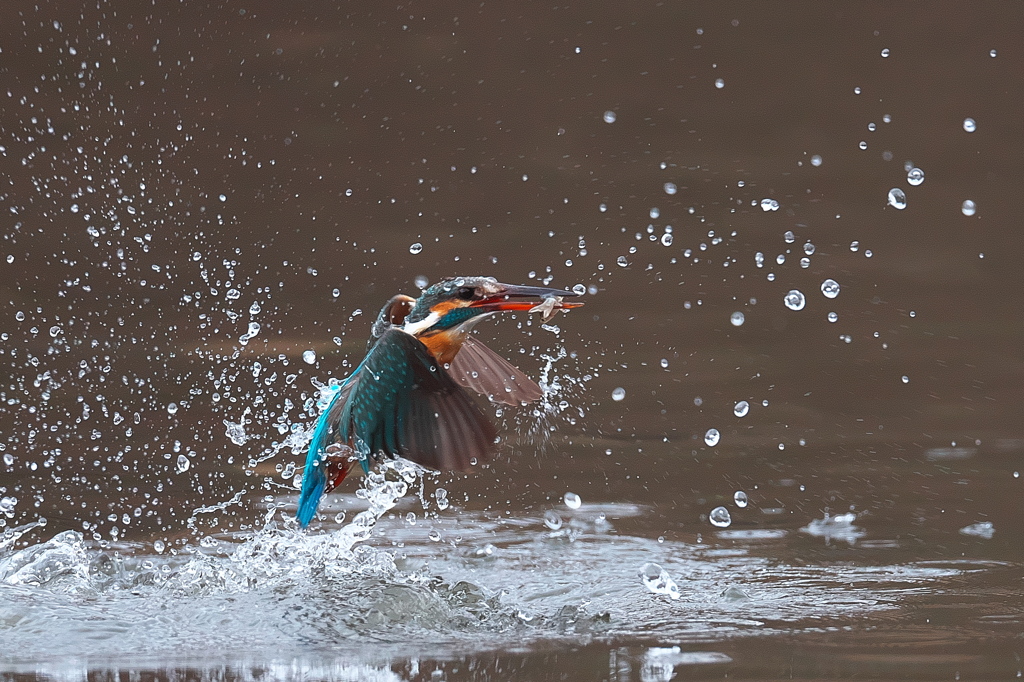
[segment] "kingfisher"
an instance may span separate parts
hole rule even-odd
[[[366,474],[374,461],[387,457],[401,457],[431,469],[465,471],[478,462],[486,461],[495,453],[496,427],[469,395],[467,388],[501,404],[518,405],[538,400],[544,394],[539,385],[470,334],[476,322],[501,311],[541,312],[546,322],[559,311],[579,307],[583,303],[562,301],[581,293],[551,288],[503,284],[490,277],[449,277],[423,290],[418,299],[400,294],[389,299],[373,324],[365,358],[340,385],[316,423],[308,450],[296,516],[301,527],[306,527],[316,514],[322,496],[341,483],[357,461]]]

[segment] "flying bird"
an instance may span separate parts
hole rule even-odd
[[[516,405],[537,400],[544,394],[541,388],[514,366],[470,335],[473,326],[485,317],[503,311],[540,312],[546,322],[559,311],[584,305],[579,302],[564,302],[562,298],[579,296],[577,292],[541,287],[502,284],[490,277],[454,277],[441,280],[423,291],[418,300],[401,294],[391,297],[372,326],[367,355],[351,374],[341,382],[332,400],[319,417],[308,450],[296,516],[301,526],[306,527],[315,515],[323,495],[339,485],[357,462],[367,473],[373,461],[387,457],[401,457],[431,469],[465,471],[473,464],[488,460],[495,451],[496,428],[465,389],[485,395],[494,402]]]

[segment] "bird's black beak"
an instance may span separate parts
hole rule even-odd
[[[581,295],[575,291],[533,286],[498,284],[498,290],[491,295],[470,304],[470,307],[483,308],[488,312],[525,310],[529,311],[549,299],[555,299],[550,306],[553,309],[568,309],[582,306],[583,302],[563,302],[562,297],[577,297]]]

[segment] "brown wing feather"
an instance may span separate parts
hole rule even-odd
[[[330,413],[329,417],[337,419],[337,439],[366,447],[370,456],[397,455],[431,468],[467,470],[473,459],[480,461],[488,460],[495,450],[496,428],[467,393],[437,362],[425,345],[402,330],[391,328],[382,333],[367,356],[351,386],[339,414]]]
[[[416,387],[410,396],[400,439],[400,454],[407,459],[434,469],[464,471],[470,470],[473,461],[482,462],[491,458],[495,448],[496,428],[470,399],[462,388],[452,383],[449,390],[438,390],[436,383],[427,390]]]
[[[457,383],[488,397],[492,401],[508,405],[517,405],[538,400],[543,396],[543,390],[520,370],[472,336],[468,337],[448,368],[448,372]]]

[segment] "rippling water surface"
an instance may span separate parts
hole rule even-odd
[[[1012,678],[1022,671],[1022,324],[1019,317],[1021,129],[1024,16],[1012,5],[649,4],[378,6],[102,2],[83,8],[13,1],[0,8],[0,679],[322,679],[351,680],[793,678]],[[432,474],[397,462],[333,493],[308,532],[292,521],[306,440],[327,394],[360,361],[375,311],[392,295],[456,274],[587,289],[586,306],[546,323],[520,314],[478,326],[479,336],[547,388],[542,404],[492,410],[502,433],[499,457],[472,475]]]

